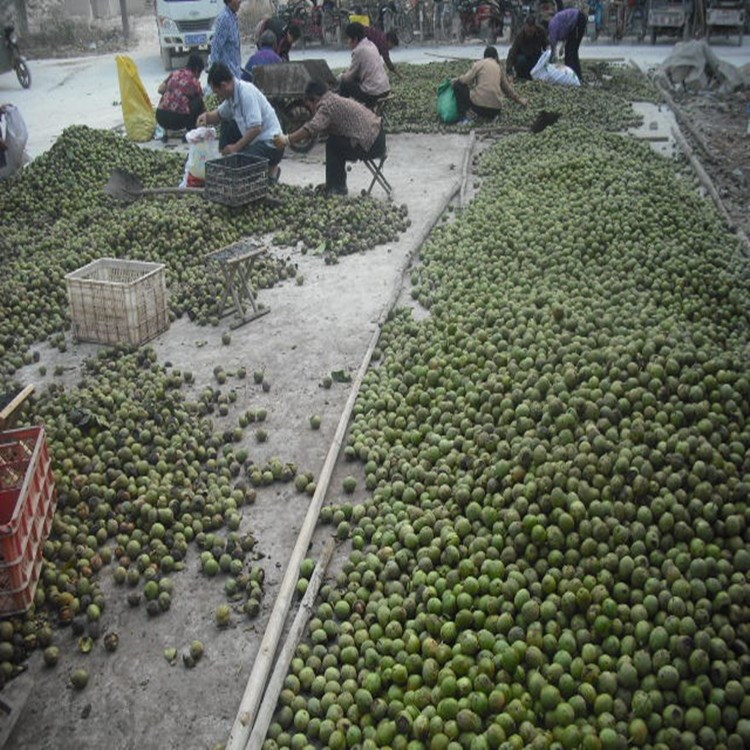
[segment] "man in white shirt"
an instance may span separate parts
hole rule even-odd
[[[197,122],[199,126],[222,124],[219,144],[221,152],[225,156],[240,152],[268,159],[269,163],[269,180],[276,182],[280,171],[278,165],[283,155],[283,149],[278,149],[273,142],[274,136],[282,132],[276,112],[263,93],[253,84],[234,77],[229,69],[221,63],[215,63],[208,71],[208,84],[221,101],[219,108],[200,115]]]

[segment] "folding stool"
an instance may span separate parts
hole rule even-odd
[[[366,192],[369,196],[373,188],[376,183],[380,185],[390,198],[393,188],[383,173],[383,166],[388,154],[385,154],[381,157],[377,157],[373,159],[364,159],[363,162],[372,175],[372,180]]]

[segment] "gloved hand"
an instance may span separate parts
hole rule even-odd
[[[282,133],[274,135],[273,141],[274,139],[274,144],[278,149],[282,149],[286,147],[289,143],[289,136]]]

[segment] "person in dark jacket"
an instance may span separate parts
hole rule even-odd
[[[508,53],[506,60],[506,71],[508,75],[518,79],[531,80],[531,71],[548,45],[548,37],[546,31],[536,23],[535,15],[529,15],[516,37]]]
[[[548,30],[551,53],[550,62],[554,62],[558,44],[563,41],[565,50],[564,57],[565,65],[574,71],[583,84],[583,79],[579,53],[579,49],[587,28],[588,18],[586,14],[576,8],[569,8],[557,12],[549,22]]]
[[[271,30],[267,29],[261,35],[257,51],[249,57],[242,72],[241,80],[253,82],[253,68],[257,66],[282,63],[282,59],[275,50],[277,42],[275,33]]]
[[[285,24],[279,17],[264,17],[257,25],[255,29],[255,34],[258,45],[260,44],[260,38],[263,32],[267,30],[273,31],[276,37],[276,43],[275,50],[282,60],[286,62],[290,60],[289,53],[293,46],[301,37],[301,30],[299,26],[293,23]]]
[[[399,40],[396,32],[391,30],[387,33],[376,27],[368,25],[365,29],[365,36],[376,46],[385,65],[388,70],[400,77],[398,72],[390,57],[390,50],[399,45]]]

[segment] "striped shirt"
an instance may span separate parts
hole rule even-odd
[[[226,4],[223,10],[217,17],[214,26],[214,35],[211,48],[211,63],[224,63],[235,78],[241,77],[241,55],[239,22],[236,13]]]

